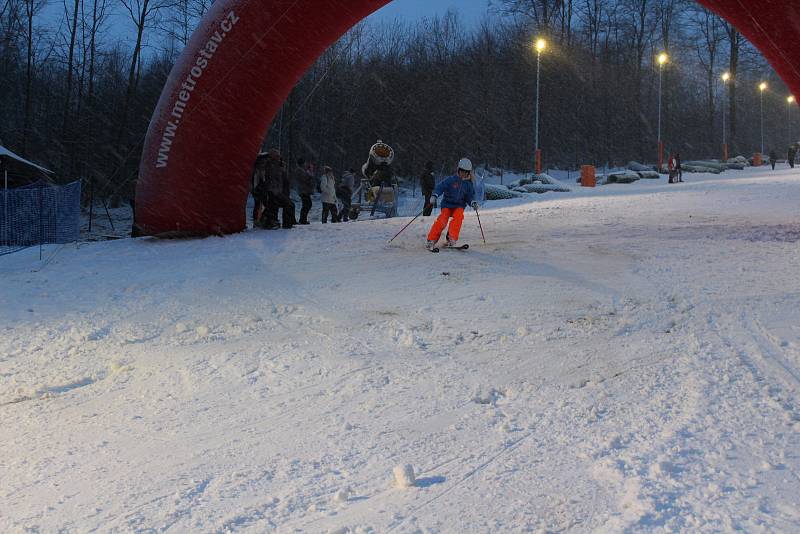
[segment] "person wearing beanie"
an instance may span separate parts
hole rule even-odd
[[[432,196],[426,207],[435,204],[438,198],[442,197],[440,215],[435,221],[428,235],[426,246],[429,250],[434,249],[441,236],[442,232],[447,228],[446,239],[446,246],[450,247],[455,246],[459,236],[464,214],[464,208],[468,205],[477,210],[477,203],[474,198],[475,192],[473,181],[473,166],[470,160],[463,157],[458,163],[456,174],[445,179],[435,188]]]

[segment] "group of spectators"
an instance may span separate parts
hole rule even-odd
[[[313,163],[300,158],[291,173],[287,170],[285,162],[277,149],[272,149],[257,156],[252,179],[252,194],[254,198],[253,219],[254,225],[266,229],[291,228],[296,224],[309,225],[308,216],[313,204],[312,196],[319,189],[322,205],[322,223],[327,223],[330,216],[331,222],[348,222],[355,179],[355,170],[349,169],[338,180],[331,167],[327,165],[323,166],[321,177],[317,182]],[[290,195],[293,188],[301,200],[299,221],[296,217],[296,206]],[[337,201],[342,204],[341,211],[337,206]]]

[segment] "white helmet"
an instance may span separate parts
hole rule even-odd
[[[458,163],[458,168],[459,170],[463,170],[471,172],[473,170],[473,166],[471,161],[467,158],[462,158]]]

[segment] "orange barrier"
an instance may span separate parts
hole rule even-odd
[[[596,185],[595,167],[592,165],[581,165],[581,186],[586,187],[595,187]]]
[[[756,152],[753,157],[753,166],[759,166],[763,165],[763,160],[762,155],[760,152]]]

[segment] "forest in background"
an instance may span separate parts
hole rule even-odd
[[[770,85],[763,95],[765,149],[785,156],[786,146],[800,136],[796,106],[787,102],[788,91],[763,58],[735,29],[697,4],[686,0],[491,0],[487,17],[478,23],[464,23],[456,13],[410,23],[364,21],[352,29],[320,57],[291,92],[265,136],[264,148],[279,147],[289,162],[300,156],[340,170],[361,165],[371,144],[379,138],[395,147],[399,174],[417,175],[426,159],[435,161],[437,170],[468,154],[476,162],[516,170],[532,168],[536,93],[536,38],[545,37],[549,46],[541,56],[539,137],[546,167],[573,168],[581,164],[613,165],[635,160],[651,163],[656,161],[659,69],[655,57],[664,50],[671,58],[662,71],[662,137],[668,150],[679,151],[684,159],[721,157],[723,108],[730,154],[750,155],[761,144],[759,81]],[[96,195],[113,200],[132,196],[147,125],[170,70],[212,0],[0,0],[0,139],[6,147],[57,171],[59,182],[80,179],[94,187]],[[731,71],[733,83],[722,84],[721,73]],[[120,38],[120,26],[125,26],[133,39]]]

